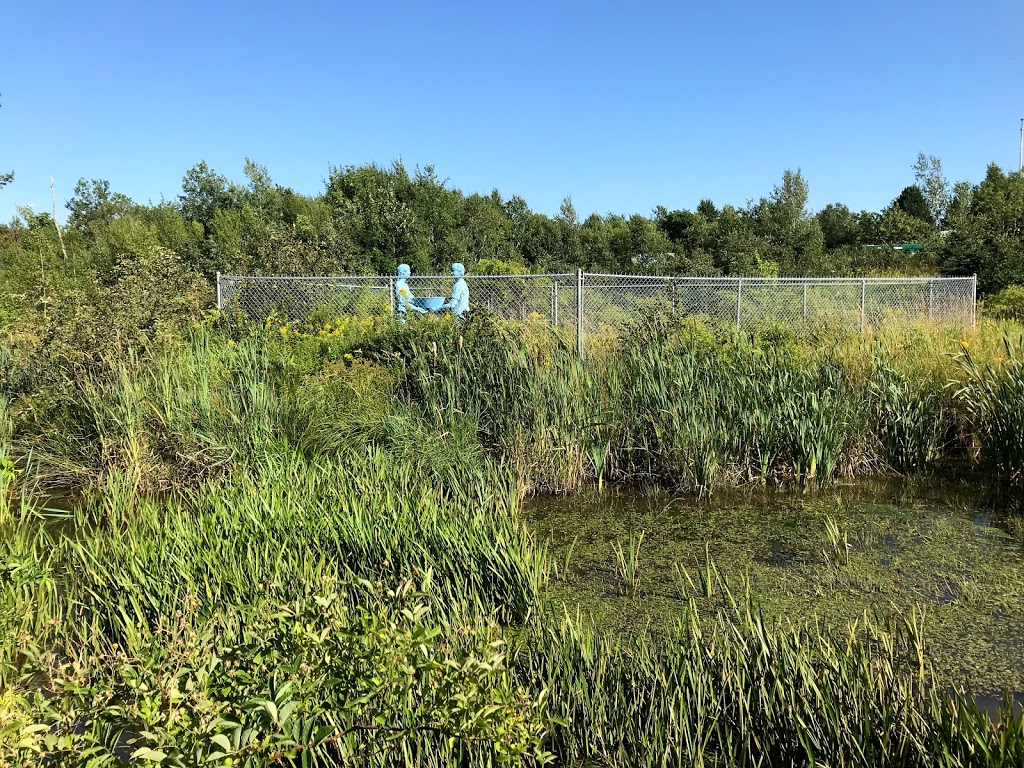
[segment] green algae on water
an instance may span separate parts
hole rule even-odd
[[[709,559],[726,579],[745,578],[755,604],[767,619],[796,623],[815,621],[838,632],[866,612],[881,618],[923,611],[926,643],[933,662],[948,683],[981,692],[1024,691],[1024,556],[1017,518],[1005,519],[973,488],[924,479],[862,483],[809,494],[763,490],[720,494],[709,501],[625,488],[567,498],[537,498],[525,506],[529,523],[542,540],[548,540],[557,575],[547,589],[547,598],[557,605],[588,611],[601,626],[625,632],[671,623],[682,614],[683,600],[693,598],[709,616],[724,603],[725,596],[696,589],[687,579],[707,568]],[[616,551],[643,536],[635,590],[622,589]]]

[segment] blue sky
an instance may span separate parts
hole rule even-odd
[[[311,195],[320,192],[330,164],[388,163],[400,157],[410,169],[428,163],[463,192],[521,194],[536,211],[555,214],[564,195],[571,195],[579,213],[649,213],[655,205],[693,209],[702,197],[737,205],[769,193],[786,168],[801,168],[810,184],[812,209],[840,200],[854,209],[879,210],[913,180],[912,165],[919,151],[939,156],[949,179],[979,181],[989,161],[1016,170],[1020,119],[1024,113],[1024,64],[1019,54],[1024,26],[1024,3],[1019,0],[847,2],[414,3],[62,2],[11,3],[3,10],[4,42],[0,65],[0,171],[15,170],[15,183],[0,191],[0,220],[9,220],[19,203],[50,210],[50,177],[55,176],[61,210],[78,177],[109,179],[114,189],[143,202],[177,197],[183,172],[201,159],[223,174],[239,180],[247,156],[267,166],[274,181]]]

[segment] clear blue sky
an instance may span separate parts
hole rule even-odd
[[[579,212],[649,213],[655,205],[692,209],[702,197],[738,205],[769,193],[786,168],[801,168],[810,183],[812,209],[840,200],[854,209],[879,210],[913,180],[912,165],[919,151],[940,156],[948,179],[980,180],[989,161],[1016,170],[1020,119],[1024,112],[1024,4],[1020,0],[809,2],[637,2],[401,3],[79,2],[42,3],[9,3],[4,10],[0,78],[0,171],[16,170],[16,182],[0,192],[0,220],[9,220],[19,203],[50,210],[49,177],[56,177],[60,209],[79,177],[108,179],[114,188],[142,202],[177,197],[183,172],[204,158],[216,171],[239,180],[246,155],[267,166],[274,181],[311,195],[320,192],[330,164],[388,163],[400,157],[410,169],[428,163],[463,192],[522,194],[534,210],[555,214],[563,196],[571,195]]]

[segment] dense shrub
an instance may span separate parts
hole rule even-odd
[[[1024,285],[1011,285],[998,292],[985,301],[984,308],[986,312],[994,317],[1020,319],[1024,318]]]

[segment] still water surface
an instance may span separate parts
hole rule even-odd
[[[867,611],[885,618],[923,609],[926,642],[933,662],[949,684],[966,686],[983,695],[1024,691],[1024,527],[1019,516],[1007,513],[1005,503],[985,497],[975,486],[902,480],[842,486],[809,494],[761,490],[719,494],[707,501],[632,488],[608,488],[571,497],[541,497],[525,504],[529,525],[550,548],[555,562],[568,563],[567,576],[552,581],[548,596],[556,603],[590,612],[601,625],[622,632],[673,620],[682,607],[677,567],[694,570],[706,567],[708,556],[729,579],[748,578],[753,599],[768,618],[797,622],[815,618],[838,630]],[[640,593],[634,597],[624,595],[612,545],[640,541]]]

